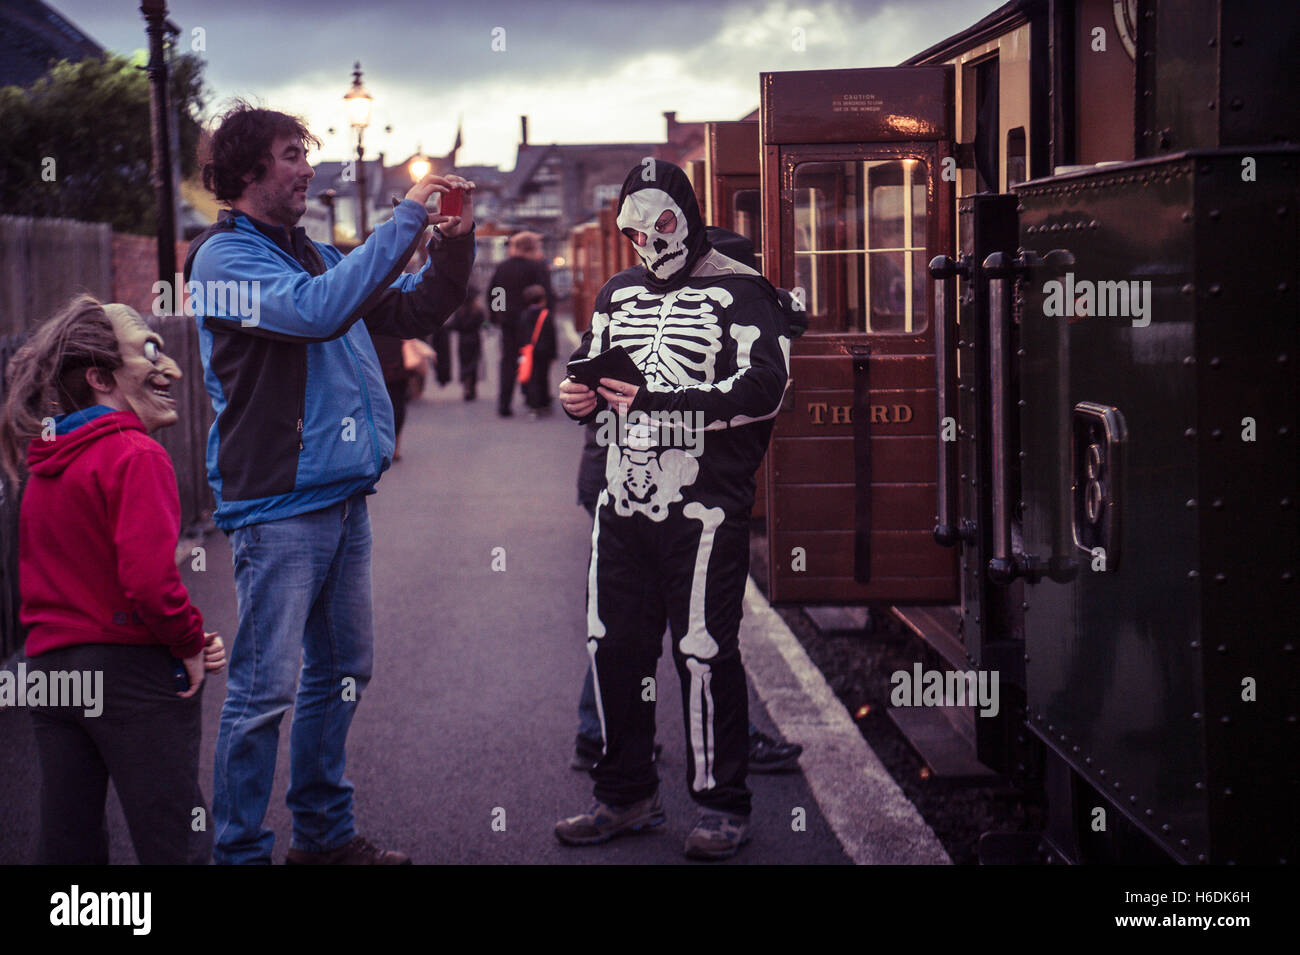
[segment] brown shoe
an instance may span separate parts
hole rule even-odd
[[[289,849],[285,862],[289,865],[411,865],[411,859],[403,853],[393,850],[382,850],[370,843],[363,837],[357,836],[352,841],[341,847],[325,852],[312,852],[293,848]]]

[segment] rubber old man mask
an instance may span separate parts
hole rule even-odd
[[[686,172],[672,163],[647,157],[628,173],[620,193],[617,226],[631,242],[649,274],[646,281],[652,289],[663,291],[678,286],[689,276],[694,265],[710,248],[696,198]]]
[[[111,374],[115,388],[108,396],[110,405],[119,409],[133,411],[150,433],[177,423],[176,399],[171,395],[171,385],[182,378],[181,371],[174,361],[163,352],[163,341],[157,333],[150,330],[143,318],[131,307],[117,303],[108,303],[103,306],[114,328],[123,364]]]

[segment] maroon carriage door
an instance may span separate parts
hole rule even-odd
[[[938,430],[933,317],[927,263],[933,255],[950,250],[953,184],[944,177],[952,135],[952,75],[949,67],[909,67],[762,74],[761,124],[765,271],[803,300],[809,330],[792,344],[790,388],[766,462],[771,597],[776,601],[845,603],[869,600],[951,603],[958,594],[954,552],[934,543]]]

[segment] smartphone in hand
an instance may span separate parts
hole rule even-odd
[[[453,187],[448,192],[440,194],[440,214],[450,216],[460,216],[462,212],[464,191]]]

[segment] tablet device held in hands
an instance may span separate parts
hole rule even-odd
[[[601,378],[609,378],[635,385],[640,388],[646,385],[645,377],[623,346],[617,345],[592,358],[572,360],[567,364],[567,372],[569,377],[593,390],[599,387]]]

